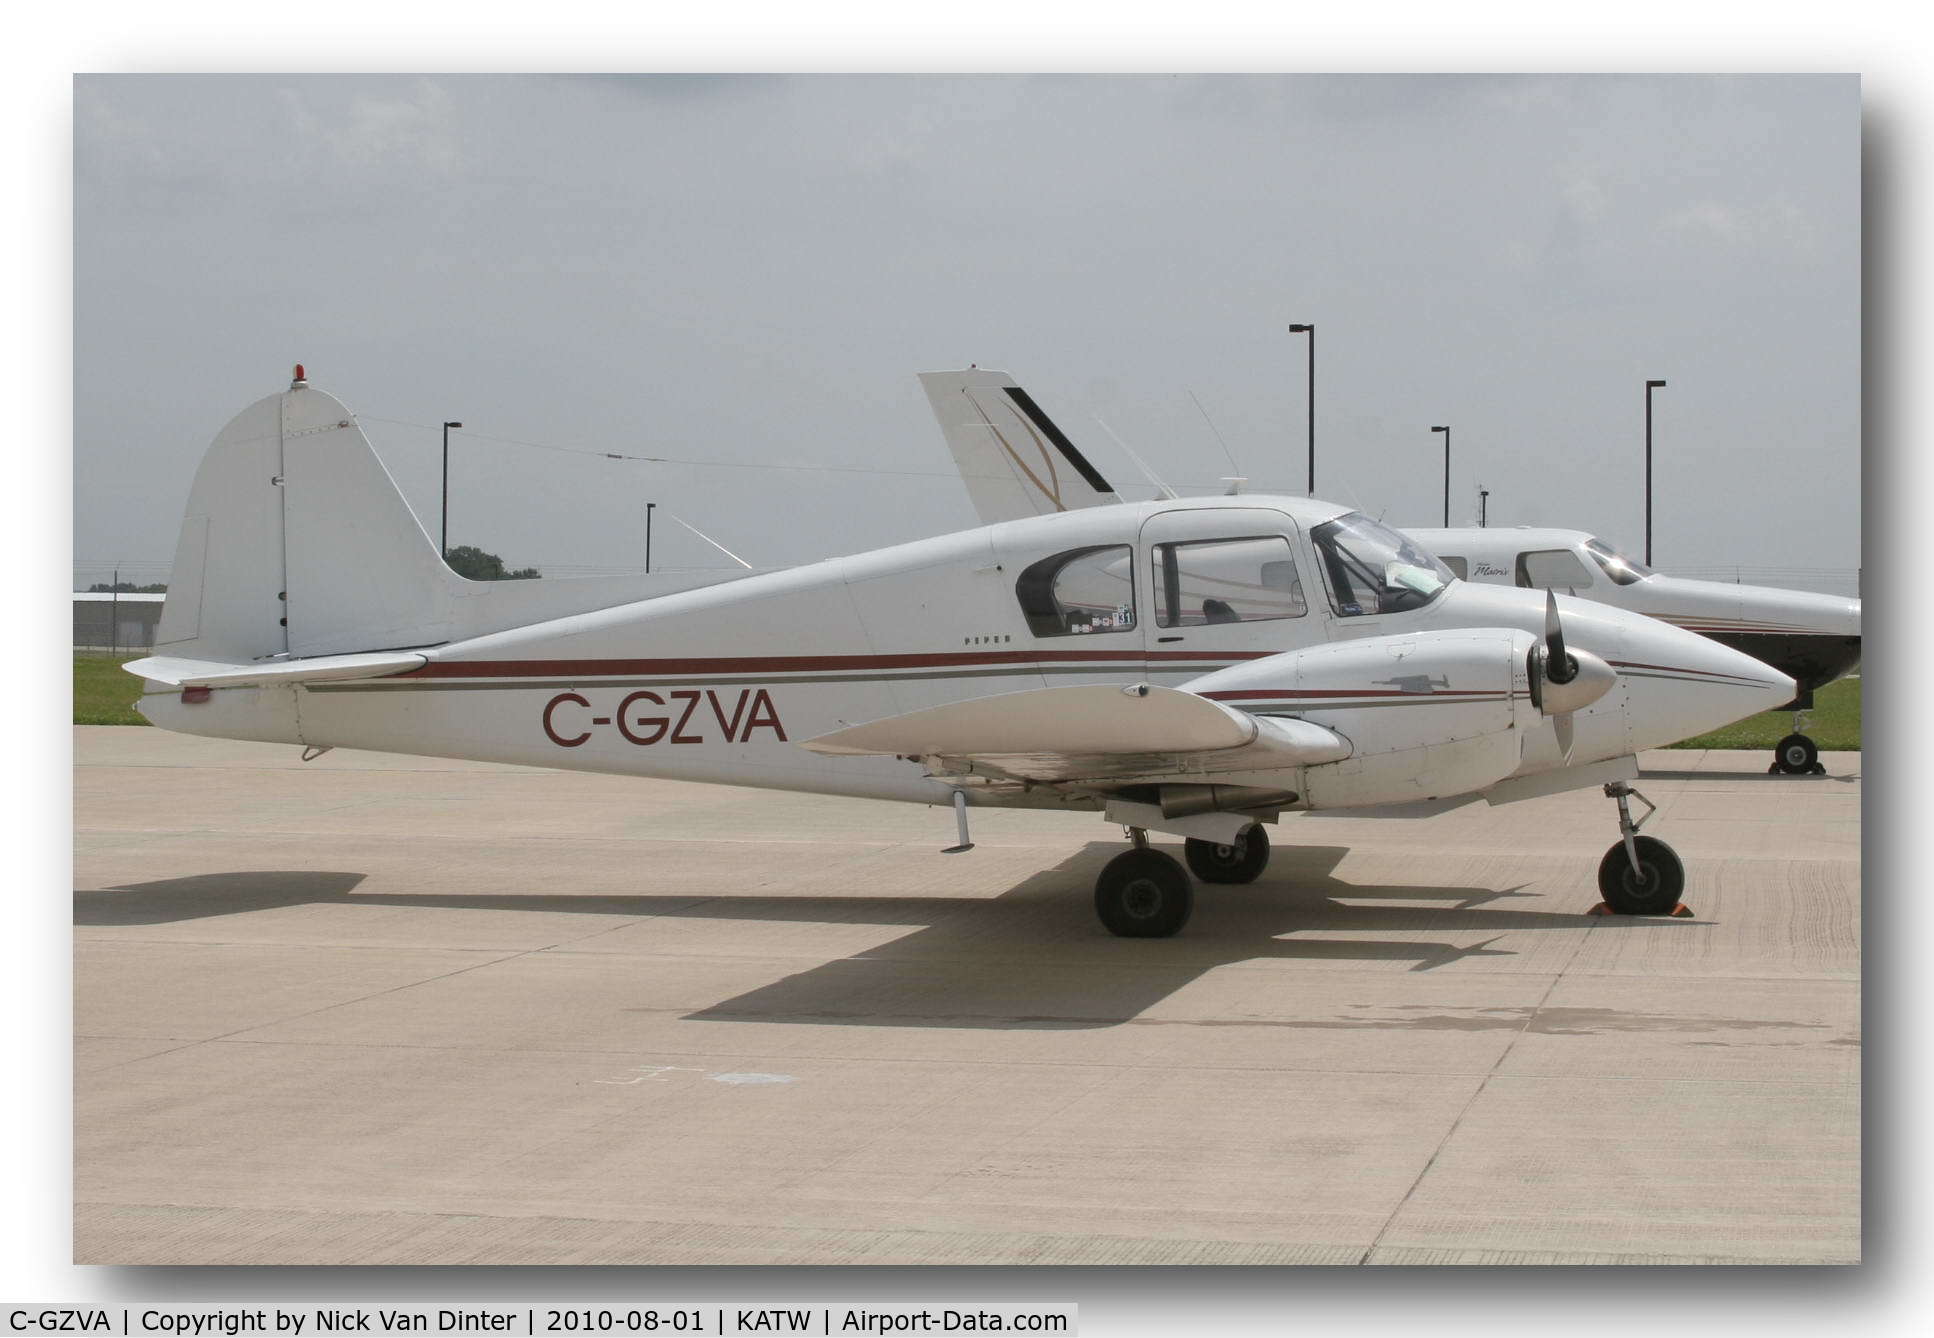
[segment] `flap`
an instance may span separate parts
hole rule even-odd
[[[420,667],[427,662],[427,655],[418,652],[386,651],[245,664],[161,656],[145,658],[122,666],[129,672],[151,682],[171,687],[188,686],[232,687],[382,677]]]

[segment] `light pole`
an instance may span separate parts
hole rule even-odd
[[[1487,526],[1487,503],[1489,491],[1480,487],[1479,491],[1480,503],[1480,529]]]
[[[443,421],[442,426],[443,431],[442,452],[442,506],[441,541],[440,552],[447,564],[449,551],[447,518],[448,508],[449,456],[449,433],[451,428],[461,428],[463,423],[455,421]]]
[[[1307,334],[1307,378],[1306,401],[1307,425],[1308,484],[1308,495],[1314,497],[1314,362],[1315,328],[1313,324],[1295,323],[1288,326],[1290,334]]]
[[[646,505],[645,548],[645,572],[649,575],[651,568],[652,514],[656,504],[649,501]]]
[[[1648,379],[1645,384],[1645,563],[1650,567],[1652,560],[1652,463],[1653,407],[1652,394],[1654,389],[1664,387],[1667,383],[1663,380]]]
[[[1431,426],[1432,433],[1444,433],[1444,482],[1443,527],[1449,528],[1450,492],[1450,425]]]

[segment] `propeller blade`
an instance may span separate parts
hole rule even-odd
[[[1572,753],[1574,738],[1574,716],[1570,711],[1552,717],[1556,739],[1563,761],[1568,764]]]
[[[1545,677],[1548,682],[1561,685],[1569,682],[1577,675],[1577,664],[1567,653],[1554,592],[1548,589],[1545,628],[1546,653],[1545,660]]]

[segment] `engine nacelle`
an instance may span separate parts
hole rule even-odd
[[[1346,760],[1298,769],[1299,789],[1308,808],[1327,808],[1422,800],[1483,790],[1518,770],[1525,736],[1544,719],[1531,699],[1530,652],[1539,640],[1527,631],[1478,627],[1367,638],[1284,653],[1230,667],[1183,685],[1187,690],[1255,714],[1298,717],[1325,726],[1349,739],[1353,752]]]

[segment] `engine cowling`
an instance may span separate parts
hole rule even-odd
[[[1183,685],[1185,689],[1252,713],[1306,718],[1348,738],[1353,754],[1345,760],[1300,769],[1300,790],[1308,807],[1321,808],[1414,801],[1480,791],[1512,774],[1521,764],[1525,734],[1542,722],[1542,713],[1531,697],[1534,649],[1542,644],[1536,636],[1516,629],[1474,628],[1364,638],[1270,656],[1221,670]]]

